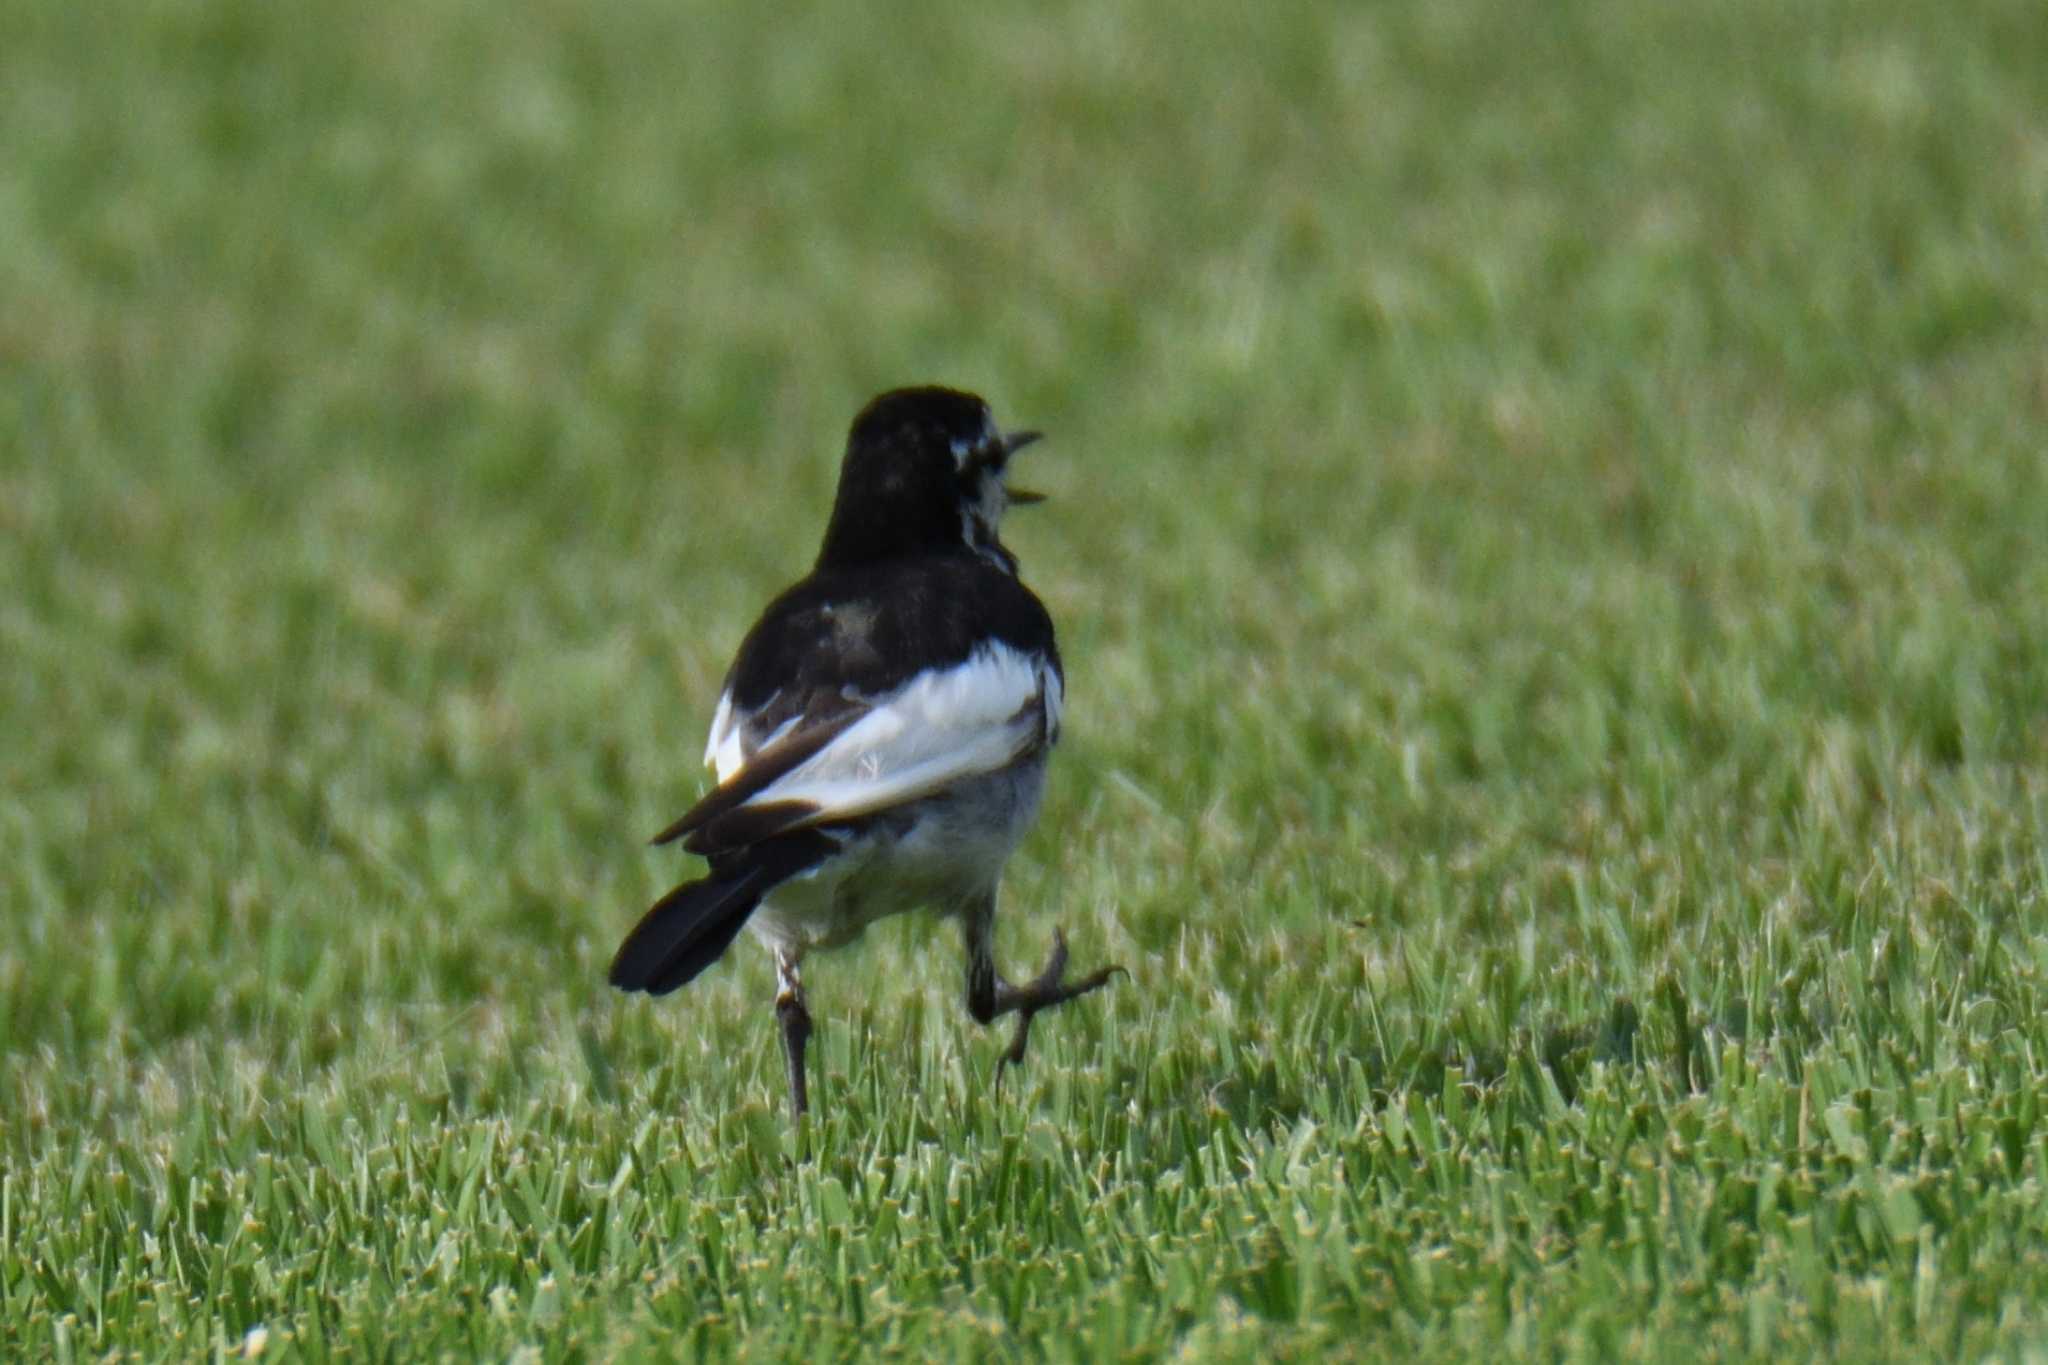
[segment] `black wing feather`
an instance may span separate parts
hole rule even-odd
[[[657,846],[696,831],[740,805],[827,746],[867,712],[865,707],[849,708],[817,724],[799,728],[755,753],[741,770],[700,799],[690,810],[650,841]],[[684,846],[693,852],[709,853],[727,844],[725,840],[708,843],[693,839]]]

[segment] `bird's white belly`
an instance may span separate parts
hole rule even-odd
[[[1041,758],[964,781],[944,792],[876,817],[871,827],[852,835],[845,849],[809,872],[782,883],[764,900],[749,921],[754,934],[772,947],[799,957],[808,949],[836,947],[858,936],[873,920],[924,906],[948,913],[994,888],[1004,864],[1036,817],[1044,784],[1045,764]]]

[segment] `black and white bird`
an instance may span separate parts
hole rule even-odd
[[[846,944],[877,918],[921,907],[959,918],[964,930],[967,1010],[983,1025],[1008,1012],[1019,1016],[1003,1065],[1021,1062],[1034,1014],[1104,986],[1120,967],[1066,981],[1066,940],[1057,929],[1045,970],[1023,985],[1004,980],[993,964],[992,931],[1001,871],[1038,811],[1048,755],[1060,732],[1064,679],[1051,620],[997,534],[1006,509],[1041,497],[1006,485],[1010,458],[1040,434],[1000,431],[980,397],[940,387],[887,391],[853,420],[824,541],[812,573],[776,598],[744,639],[714,711],[705,757],[719,784],[656,838],[707,857],[710,872],[657,900],[620,946],[609,971],[614,987],[660,995],[685,985],[717,960],[747,923],[777,958],[776,1003],[795,1114],[808,1110],[804,1050],[812,1027],[798,969],[808,951]]]

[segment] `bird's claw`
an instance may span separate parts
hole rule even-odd
[[[1099,989],[1118,974],[1129,975],[1121,965],[1111,964],[1071,983],[1063,982],[1069,948],[1063,930],[1055,928],[1051,949],[1044,969],[1033,979],[1019,986],[1006,986],[998,995],[998,1007],[1013,1010],[1017,1015],[1017,1022],[1011,1043],[1001,1056],[997,1078],[998,1088],[1006,1068],[1021,1064],[1026,1050],[1031,1022],[1036,1013]]]

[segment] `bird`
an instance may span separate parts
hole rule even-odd
[[[848,432],[831,512],[812,571],[774,599],[742,640],[714,708],[704,757],[717,785],[653,839],[705,857],[708,871],[656,900],[622,942],[609,968],[611,986],[657,996],[680,989],[720,959],[745,925],[775,955],[775,1003],[794,1123],[810,1110],[804,1053],[813,1028],[799,968],[808,954],[850,943],[878,918],[921,908],[959,921],[965,951],[967,1012],[984,1027],[1007,1013],[1018,1017],[996,1075],[1023,1061],[1031,1022],[1039,1012],[1100,989],[1125,970],[1117,964],[1068,980],[1066,936],[1056,927],[1043,970],[1016,984],[996,970],[992,935],[1002,870],[1040,809],[1048,756],[1060,735],[1066,683],[1052,620],[997,533],[1009,508],[1043,502],[1043,495],[1008,485],[1009,461],[1042,433],[1000,430],[983,398],[957,389],[924,385],[882,392],[860,409]]]

